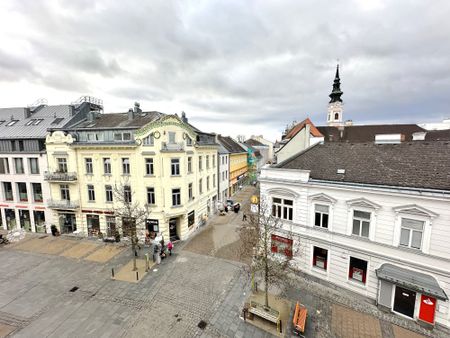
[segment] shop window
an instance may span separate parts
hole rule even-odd
[[[357,210],[353,210],[353,221],[352,234],[357,236],[369,238],[370,226],[370,219],[371,213]]]
[[[314,225],[318,227],[325,228],[327,229],[329,224],[329,206],[320,204],[316,204],[314,205],[315,211],[315,220]]]
[[[123,236],[128,237],[134,235],[136,235],[136,220],[133,218],[129,218],[123,217],[122,220],[122,228]]]
[[[367,269],[367,261],[359,259],[354,257],[350,257],[349,274],[349,279],[351,280],[360,282],[364,284],[366,283]]]
[[[34,210],[33,212],[34,216],[34,220],[35,224],[36,232],[40,233],[44,233],[46,232],[45,219],[45,213],[44,211],[40,211]]]
[[[422,246],[422,242],[424,227],[424,221],[417,220],[406,218],[402,218],[401,221],[400,246],[402,246],[420,250]]]
[[[116,220],[114,216],[106,216],[106,233],[107,237],[113,237],[115,236],[116,228]]]
[[[292,221],[293,219],[293,200],[278,198],[273,198],[272,201],[272,215],[275,217],[286,220]]]
[[[313,266],[324,270],[327,270],[327,264],[328,250],[313,246]]]
[[[274,253],[278,253],[290,258],[293,256],[292,251],[293,240],[288,238],[283,237],[272,234],[271,239],[271,252]]]
[[[100,228],[99,215],[86,215],[87,224],[88,230],[88,235],[91,236],[97,236],[100,231]]]
[[[192,227],[194,225],[195,221],[195,211],[191,211],[188,215],[188,227]]]

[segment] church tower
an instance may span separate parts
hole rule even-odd
[[[328,106],[327,122],[328,126],[339,126],[343,125],[343,103],[341,97],[343,93],[340,88],[339,65],[338,63],[336,70],[335,79],[334,78],[333,88],[331,94],[329,95],[330,99]]]

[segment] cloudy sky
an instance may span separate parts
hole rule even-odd
[[[450,1],[394,0],[390,1],[260,0],[125,1],[109,0],[1,0],[0,8],[0,107],[24,106],[42,97],[48,99],[49,104],[69,103],[86,94],[103,99],[106,112],[126,111],[137,100],[144,110],[157,110],[167,113],[186,112],[192,123],[205,131],[213,131],[231,135],[263,134],[270,139],[278,138],[287,123],[309,116],[317,125],[324,124],[328,99],[335,71],[336,59],[340,59],[343,96],[345,106],[344,119],[352,119],[355,123],[439,121],[450,115]]]

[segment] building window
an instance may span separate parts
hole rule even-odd
[[[8,158],[1,158],[0,161],[0,174],[8,174],[10,173],[9,168],[9,163]]]
[[[329,206],[320,204],[315,204],[315,218],[314,225],[318,227],[327,228],[328,228],[329,216]]]
[[[215,189],[216,185],[216,174],[213,174],[213,186]]]
[[[149,135],[143,139],[143,144],[149,146],[153,146],[154,144],[154,139],[153,134],[151,134]]]
[[[192,144],[192,139],[188,136],[186,136],[186,144],[187,146],[191,146]]]
[[[11,149],[14,153],[17,149],[16,148],[16,141],[14,140],[12,141],[11,142]]]
[[[206,155],[206,168],[209,169],[210,167],[209,159],[209,155]]]
[[[5,199],[8,201],[13,201],[13,195],[12,186],[11,182],[3,182],[3,186],[5,195]]]
[[[113,202],[113,190],[111,185],[107,185],[105,186],[106,202]]]
[[[145,161],[146,171],[146,175],[154,175],[154,163],[153,158],[146,158]]]
[[[130,165],[129,158],[122,158],[122,164],[123,174],[125,175],[129,175],[130,173]]]
[[[357,236],[369,238],[370,222],[370,216],[371,216],[370,212],[366,212],[355,210],[353,212],[353,223],[352,234]]]
[[[122,133],[114,133],[114,141],[122,141]]]
[[[100,231],[100,228],[99,215],[86,215],[87,226],[88,230],[88,236],[97,236]]]
[[[93,174],[93,163],[92,158],[85,158],[85,166],[86,174]]]
[[[26,183],[22,182],[18,182],[20,183],[17,183],[17,187],[19,195],[19,200],[23,202],[24,202],[28,201],[27,190]]]
[[[39,167],[38,158],[29,158],[29,163],[30,173],[33,174],[39,174]]]
[[[93,201],[95,201],[95,194],[94,187],[93,185],[89,185],[87,186],[88,194],[88,200],[92,202]]]
[[[124,186],[124,198],[125,202],[130,203],[132,202],[132,196],[131,187],[129,186]]]
[[[155,188],[153,187],[147,187],[147,203],[151,205],[155,205],[156,203]]]
[[[277,253],[282,254],[288,258],[292,258],[293,255],[292,250],[293,240],[291,239],[272,234],[271,237],[271,252],[273,253]]]
[[[216,156],[214,155],[212,155],[212,167],[215,168],[216,166]]]
[[[19,151],[24,151],[24,144],[23,140],[19,140]]]
[[[210,179],[209,175],[206,179],[207,191],[211,190],[210,189]]]
[[[280,198],[273,198],[272,203],[272,214],[273,216],[278,218],[292,221],[293,219],[293,200],[284,199]]]
[[[64,185],[60,185],[60,190],[61,200],[65,200],[70,201],[70,193],[69,186],[65,184]]]
[[[313,246],[313,266],[325,270],[327,270],[327,264],[328,250]]]
[[[174,144],[176,140],[175,135],[176,137],[176,133],[174,132],[168,132],[169,144]]]
[[[34,202],[43,202],[43,198],[42,189],[41,183],[32,183],[33,197]]]
[[[111,159],[109,158],[103,158],[104,172],[104,174],[110,174],[112,173],[111,168]]]
[[[187,163],[188,163],[187,167],[187,171],[188,173],[192,173],[192,157],[188,157],[188,159]]]
[[[68,172],[67,163],[67,159],[65,158],[57,158],[58,170],[59,173],[66,173]]]
[[[131,133],[123,133],[123,140],[126,141],[130,141],[131,139]]]
[[[15,170],[16,174],[24,174],[23,159],[21,158],[14,158]]]
[[[350,257],[349,272],[349,279],[352,280],[360,282],[364,284],[366,283],[367,269],[367,261],[352,257]]]
[[[203,193],[202,184],[202,179],[199,179],[199,194],[202,194]]]
[[[190,183],[188,185],[188,196],[189,200],[193,200],[193,185],[194,184]]]
[[[188,213],[188,227],[192,227],[195,223],[195,211],[192,211]]]
[[[417,220],[406,218],[401,219],[400,246],[402,246],[420,250],[422,246],[422,242],[424,227],[424,221]]]
[[[201,171],[203,167],[202,166],[202,156],[199,156],[199,164],[198,162],[199,166],[199,170]]]
[[[180,206],[181,204],[181,191],[178,187],[177,189],[172,189],[172,205],[175,206]]]
[[[106,231],[107,237],[114,237],[116,232],[116,218],[113,216],[106,216]]]
[[[177,159],[171,159],[171,174],[172,176],[176,176],[180,175],[180,161],[177,157]]]

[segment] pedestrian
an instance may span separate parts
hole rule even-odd
[[[243,215],[243,216],[242,220],[245,221],[247,220],[247,216],[244,212]]]
[[[167,246],[169,253],[170,257],[172,254],[173,244],[170,240],[167,245]]]

